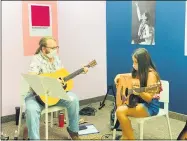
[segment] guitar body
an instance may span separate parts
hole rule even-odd
[[[120,78],[122,83],[121,86],[122,84],[123,90],[122,95],[125,95],[126,99],[124,101],[123,98],[121,99],[123,100],[122,103],[127,105],[131,104],[130,103],[129,99],[130,101],[129,97],[130,99],[130,94],[128,94],[128,90],[131,89],[132,89],[132,82],[133,80],[131,76],[124,76],[126,77],[122,77]]]
[[[116,87],[117,88],[116,97],[116,103],[117,107],[123,105],[121,104],[126,104],[129,108],[133,108],[137,106],[138,102],[139,103],[145,102],[144,101],[140,96],[133,94],[134,92],[139,93],[146,92],[154,95],[155,94],[159,93],[161,89],[161,85],[160,82],[158,82],[152,85],[145,87],[140,87],[140,83],[138,79],[135,79],[130,76],[132,75],[121,75],[119,79],[118,80]]]
[[[117,87],[115,88],[117,88],[116,99],[117,107],[122,105],[123,104],[129,104],[129,95],[127,93],[128,89],[131,89],[132,87],[132,77],[130,76],[120,76],[119,80],[118,81]]]
[[[55,72],[51,73],[44,73],[40,75],[43,76],[59,79],[57,78],[62,78],[62,79],[70,74],[69,73],[66,69],[62,68],[64,69],[61,69]],[[47,102],[49,106],[50,106],[54,105],[58,103],[60,99],[59,98],[55,98],[50,96],[48,96],[48,102]],[[64,89],[66,92],[72,90],[73,86],[73,81],[72,79],[66,82],[67,85],[65,89]],[[43,95],[40,95],[40,98],[45,104],[46,102],[44,93]]]
[[[187,140],[187,120],[186,123],[184,127],[180,133],[177,139],[178,140]]]
[[[64,69],[57,70],[56,72],[50,73],[44,73],[39,75],[42,76],[49,77],[53,78],[60,79],[64,80],[65,84],[66,85],[62,85],[63,88],[66,92],[72,90],[73,86],[73,81],[72,79],[78,75],[79,75],[84,72],[84,69],[83,68],[79,69],[74,72],[70,74],[67,70],[63,68]],[[45,100],[45,94],[42,94],[38,95],[35,93],[36,96],[35,97],[38,102],[44,107],[47,102],[48,106],[52,106],[58,103],[60,99],[59,98],[55,98],[50,96],[47,97],[48,101]],[[93,67],[97,64],[96,60],[94,60],[92,61],[88,64],[89,65],[83,66],[88,68]]]
[[[57,70],[56,72],[50,73],[44,73],[40,75],[43,76],[55,78],[57,79],[61,77],[62,78],[64,78],[70,74],[67,70],[63,68],[64,69]],[[66,82],[67,86],[65,89],[65,91],[69,91],[72,90],[73,86],[73,80],[71,80],[73,79],[69,80]]]
[[[132,90],[133,86],[133,84],[137,84],[138,86],[139,82],[137,79],[134,79],[129,75],[125,76],[120,76],[117,87],[117,92],[118,98],[116,100],[120,101],[119,98],[119,94],[121,98],[121,102],[116,102],[119,103],[124,104],[128,106],[129,108],[133,108],[137,106],[137,105],[140,100],[140,96],[139,98],[136,94],[135,96],[132,92],[129,91]],[[118,106],[120,106],[119,104]]]

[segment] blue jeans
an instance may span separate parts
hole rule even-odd
[[[40,139],[40,130],[39,132],[40,124],[40,116],[41,110],[45,107],[38,103],[33,95],[34,94],[30,94],[25,98],[26,108],[26,122],[28,130],[28,133],[29,139]],[[79,102],[78,98],[75,94],[71,92],[67,92],[67,93],[70,97],[71,101],[62,100],[62,99],[54,106],[62,106],[67,108],[69,121],[69,126],[68,128],[73,132],[78,132],[79,130]]]
[[[149,103],[142,103],[145,108],[147,111],[149,115],[150,116],[154,116],[158,114],[159,112],[160,104],[158,99],[151,99],[153,100]]]

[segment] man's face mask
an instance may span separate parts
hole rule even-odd
[[[45,55],[49,58],[52,58],[57,55],[57,49],[53,49],[55,50],[52,50],[48,53]]]

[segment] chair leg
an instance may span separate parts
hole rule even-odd
[[[113,129],[113,140],[115,140],[116,136],[116,129]]]
[[[144,122],[140,122],[139,124],[140,130],[140,140],[143,140],[143,130]]]
[[[20,110],[19,118],[18,129],[18,137],[20,134],[21,123],[22,117],[22,109],[23,107],[21,105]]]
[[[167,113],[166,116],[168,127],[170,138],[172,141],[172,136],[170,123],[169,116]]]
[[[116,136],[116,129],[113,129],[113,140],[115,140]],[[117,121],[117,117],[115,112],[114,123],[114,127],[116,123]]]
[[[68,113],[66,108],[64,108],[64,111],[66,123],[66,127],[70,126],[69,125],[69,122]],[[68,139],[72,140],[71,136],[68,134],[68,138],[67,136],[68,140],[70,140]]]
[[[45,130],[46,140],[48,140],[48,112],[46,112],[45,115],[45,124],[46,122],[45,126]]]
[[[51,112],[51,129],[53,126],[53,112]]]
[[[69,121],[67,109],[65,108],[64,112],[66,121],[67,128],[69,125]]]

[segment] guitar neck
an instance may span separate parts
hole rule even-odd
[[[128,89],[128,94],[132,94],[133,92],[133,90],[139,93],[144,92],[145,92],[146,87],[139,87],[141,88]]]
[[[71,79],[72,79],[83,72],[84,72],[84,69],[82,68],[78,70],[65,77],[64,78],[65,83],[66,82]]]

